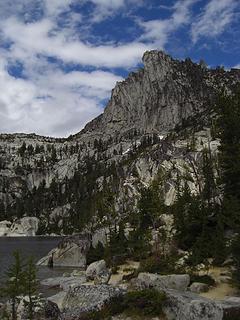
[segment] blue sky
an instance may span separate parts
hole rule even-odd
[[[136,70],[141,64],[141,57],[146,50],[162,49],[176,58],[183,59],[188,57],[197,62],[203,58],[210,67],[222,65],[227,68],[240,67],[240,0],[234,0],[105,0],[0,0],[0,132],[24,132],[55,136],[65,136],[77,132],[90,120],[102,112],[116,82],[124,79],[129,71]]]

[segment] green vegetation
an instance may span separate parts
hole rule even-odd
[[[190,277],[190,282],[191,284],[195,282],[203,283],[208,285],[209,286],[214,286],[216,283],[214,279],[210,276],[209,275],[205,275],[201,276],[196,274],[191,274]]]
[[[129,292],[123,297],[114,298],[109,304],[104,307],[101,311],[82,314],[79,319],[84,320],[99,320],[110,319],[111,316],[123,313],[129,316],[140,316],[145,317],[149,316],[154,317],[163,315],[163,311],[162,309],[163,305],[166,300],[166,296],[163,292],[159,292],[154,289],[146,289],[141,291],[135,291]]]
[[[4,319],[8,319],[17,320],[17,309],[19,304],[21,300],[23,300],[26,314],[29,320],[34,320],[34,311],[35,307],[39,306],[40,299],[37,290],[38,284],[36,278],[36,268],[32,258],[29,258],[27,262],[21,257],[18,251],[13,253],[14,261],[10,267],[6,274],[7,278],[5,285],[1,290],[1,296],[10,301],[11,307],[11,313],[9,316],[5,310]]]
[[[19,298],[23,293],[24,295],[25,287],[25,276],[21,259],[19,252],[16,252],[13,254],[14,258],[14,262],[12,266],[10,266],[10,267],[6,274],[7,276],[7,280],[4,288],[0,289],[3,296],[10,300],[11,308],[11,316],[12,320],[16,320],[17,318],[17,307],[19,302]]]

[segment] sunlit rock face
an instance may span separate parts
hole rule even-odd
[[[18,220],[16,220],[13,224],[9,221],[1,221],[0,224],[0,236],[7,236],[11,237],[24,236],[29,236],[27,237],[35,236],[38,230],[39,220],[38,218],[34,217],[24,217]]]
[[[240,70],[208,69],[201,64],[194,63],[189,59],[178,61],[161,51],[148,51],[143,56],[143,68],[129,75],[125,81],[118,83],[112,91],[111,97],[102,115],[92,121],[80,132],[66,139],[57,139],[29,134],[0,134],[0,222],[0,234],[5,235],[11,225],[3,221],[15,222],[16,217],[35,216],[40,220],[38,233],[72,234],[78,230],[74,222],[77,216],[96,216],[97,212],[94,196],[103,190],[107,184],[114,194],[114,207],[118,216],[129,214],[135,210],[141,188],[150,184],[161,171],[165,172],[164,190],[165,204],[170,206],[176,198],[176,176],[189,173],[189,186],[193,193],[197,193],[202,182],[199,167],[201,160],[201,149],[208,147],[214,155],[220,142],[212,137],[211,123],[214,116],[213,107],[220,91],[224,88],[230,94],[240,82]],[[104,230],[105,225],[91,218],[87,230],[99,229]],[[13,232],[21,233],[21,227],[14,226]],[[102,233],[103,243],[106,235]]]

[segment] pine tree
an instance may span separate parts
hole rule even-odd
[[[17,307],[19,302],[19,298],[24,292],[24,276],[23,263],[22,263],[20,255],[18,251],[17,251],[13,253],[14,258],[14,262],[13,265],[9,267],[9,269],[6,274],[7,275],[7,279],[5,285],[1,290],[4,297],[10,299],[11,307],[11,318],[12,320],[16,320],[17,318]]]
[[[37,294],[37,290],[38,284],[36,277],[36,267],[32,257],[30,257],[26,265],[24,272],[24,293],[27,297],[28,298],[27,302],[25,299],[25,307],[27,308],[28,320],[32,320],[34,316],[34,310],[35,308],[38,304],[39,299]]]
[[[223,187],[224,196],[223,203],[223,207],[225,214],[225,222],[232,228],[240,230],[240,125],[239,127],[240,119],[240,90],[238,90],[236,94],[230,97],[223,94],[220,98],[216,108],[217,116],[217,134],[220,139],[221,144],[219,148],[220,153],[219,157],[222,175],[221,176],[221,180]]]

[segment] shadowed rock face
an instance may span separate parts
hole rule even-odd
[[[111,181],[115,179],[117,183],[111,187],[116,195],[115,208],[117,213],[130,212],[135,208],[140,187],[149,184],[154,178],[160,169],[170,170],[173,160],[178,164],[174,167],[180,171],[189,166],[189,158],[192,157],[197,166],[202,140],[207,147],[210,140],[212,150],[216,151],[218,141],[211,142],[210,127],[212,107],[219,92],[224,88],[230,93],[240,81],[240,70],[225,71],[221,69],[207,69],[202,65],[193,63],[189,58],[184,61],[175,60],[161,51],[151,51],[145,53],[143,57],[144,67],[138,71],[130,74],[126,80],[117,84],[112,92],[111,98],[105,109],[103,114],[92,121],[80,132],[66,139],[57,139],[29,134],[0,134],[0,212],[3,203],[7,215],[1,220],[9,220],[7,216],[11,215],[11,221],[18,215],[36,216],[40,218],[40,231],[44,223],[56,225],[59,233],[63,233],[64,227],[68,222],[74,207],[74,202],[68,193],[74,178],[75,173],[78,172],[78,179],[82,181],[80,186],[83,199],[92,199],[91,191],[95,194],[102,189],[105,181]],[[183,127],[192,129],[199,137],[198,150],[194,153],[187,153],[188,138],[173,141],[166,135],[170,132],[181,132]],[[28,200],[38,196],[34,189],[44,186],[48,194],[53,196],[50,202],[39,209],[37,203]],[[166,203],[171,204],[174,200],[175,191],[174,181],[170,177],[166,184]],[[139,148],[143,139],[147,140],[155,134],[154,142],[146,147]],[[82,203],[80,203],[74,216],[82,214]],[[94,171],[97,165],[102,165],[102,170]],[[112,167],[114,162],[116,168],[114,179]],[[91,185],[84,188],[86,182],[91,181]],[[62,195],[56,198],[56,190]],[[28,213],[24,206],[28,202]],[[193,182],[191,189],[196,189]],[[68,229],[65,233],[74,232]],[[22,148],[24,142],[26,150]],[[49,233],[56,231],[51,229]]]

